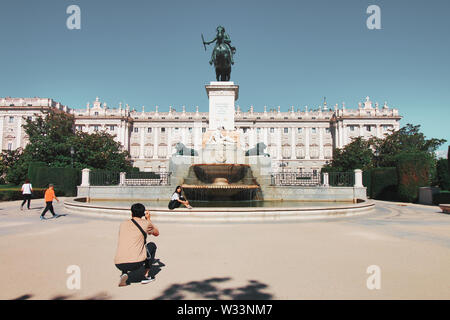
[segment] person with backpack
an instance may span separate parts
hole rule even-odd
[[[126,286],[129,273],[137,270],[144,266],[145,268],[144,278],[140,284],[146,284],[155,280],[155,277],[150,275],[149,273],[156,251],[156,246],[152,241],[146,245],[147,235],[159,236],[159,231],[152,223],[150,219],[150,212],[146,210],[144,205],[140,203],[136,203],[131,206],[132,216],[130,220],[123,221],[120,226],[118,244],[116,254],[114,261],[115,265],[122,273],[120,277],[119,286]]]
[[[22,210],[25,203],[27,202],[27,207],[28,211],[30,209],[30,205],[32,194],[32,186],[29,180],[27,178],[21,188],[21,189],[23,197],[23,201],[20,208]]]
[[[173,193],[170,201],[168,205],[168,207],[171,211],[172,210],[181,206],[181,203],[189,209],[192,209],[192,206],[190,205],[188,200],[184,198],[181,194],[182,193],[182,189],[181,186],[177,186],[174,193]]]

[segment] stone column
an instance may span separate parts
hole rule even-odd
[[[186,127],[182,127],[181,130],[181,140],[184,145],[186,145]]]
[[[339,138],[339,142],[340,148],[343,148],[344,146],[344,127],[342,122],[339,124],[340,128],[339,132],[340,132]]]
[[[193,136],[194,142],[194,149],[200,154],[202,143],[202,131],[201,122],[196,122],[195,121],[193,130],[194,132],[194,138]]]
[[[145,129],[146,128],[142,127],[140,129],[139,127],[140,133],[140,152],[139,159],[144,159],[145,157],[144,153],[145,137]]]
[[[85,168],[85,169],[82,170],[82,181],[80,186],[85,187],[86,187],[90,186],[90,169]]]
[[[159,143],[158,142],[158,138],[160,127],[154,127],[154,142],[153,159],[157,159],[158,157],[158,147]]]
[[[255,128],[249,128],[249,149],[254,147],[256,143],[255,142]]]
[[[16,149],[21,147],[22,133],[22,116],[18,116],[17,132],[16,141]]]
[[[124,145],[126,150],[129,151],[130,151],[129,145],[128,140],[129,142],[129,126],[127,122],[125,122],[124,132],[125,130],[124,137]]]
[[[362,176],[362,170],[360,169],[356,169],[354,170],[355,176],[355,182],[354,187],[363,187]]]
[[[380,124],[376,124],[376,137],[378,138],[382,138],[382,134],[380,128],[381,130],[381,128]]]
[[[295,132],[295,127],[291,127],[291,160],[295,160],[296,159],[295,150],[296,145]]]
[[[310,129],[309,127],[305,127],[305,160],[310,160]]]
[[[172,153],[172,129],[174,128],[168,127],[166,128],[167,132],[167,157],[165,158],[169,159],[171,157]]]
[[[318,127],[319,133],[319,158],[320,160],[324,160],[324,156],[323,139],[323,134],[324,128],[320,127]]]
[[[329,187],[329,175],[326,171],[324,174],[323,172],[323,186],[325,187]]]
[[[343,142],[342,148],[343,147],[346,145],[347,145],[348,141],[347,132],[347,126],[343,123],[342,122]]]
[[[282,147],[281,145],[282,141],[281,132],[281,128],[276,128],[277,138],[277,159],[280,160],[282,159]]]
[[[336,122],[335,124],[334,136],[335,142],[335,148],[339,148],[339,132],[338,125]]]
[[[120,180],[119,185],[123,186],[125,185],[126,173],[127,172],[120,172]]]
[[[3,138],[4,122],[4,116],[0,116],[0,153],[3,149]]]
[[[263,128],[263,142],[264,142],[267,147],[268,145],[268,128]]]

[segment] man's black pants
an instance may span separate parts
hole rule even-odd
[[[21,205],[22,208],[27,201],[27,208],[30,209],[30,203],[32,195],[30,194],[23,194],[23,197],[24,199]]]
[[[144,265],[145,269],[150,269],[150,267],[153,263],[156,251],[157,248],[155,243],[151,242],[150,242],[146,244],[147,257],[144,261],[138,262],[128,263],[116,264],[116,266],[121,272],[122,270],[122,274],[125,274],[129,272],[138,270],[140,268]]]
[[[55,215],[55,213],[53,208],[52,201],[48,201],[47,203],[46,201],[46,206],[44,210],[41,214],[42,218],[45,215],[48,210],[50,210],[50,211],[54,217]]]

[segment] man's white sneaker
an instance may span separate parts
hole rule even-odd
[[[121,286],[125,286],[127,285],[128,275],[126,274],[122,274],[120,278],[120,281],[118,286],[121,287]]]
[[[193,207],[189,205],[187,207],[188,209],[192,209]]]
[[[149,276],[146,277],[145,275],[144,278],[141,282],[141,284],[146,284],[151,282],[155,280],[155,277]]]

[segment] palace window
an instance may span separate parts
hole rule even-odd
[[[350,131],[355,131],[355,126],[351,125],[350,127],[349,125]]]
[[[11,116],[9,118],[9,123],[13,123],[14,122],[14,118],[15,117]]]
[[[138,133],[139,132],[139,128],[135,127],[134,130],[135,133]]]
[[[316,128],[311,128],[311,131],[314,135],[316,132]]]
[[[147,130],[148,133],[152,133],[152,128],[150,127],[148,127]]]
[[[285,134],[289,133],[289,128],[284,128],[284,132]]]
[[[109,129],[111,130],[109,131],[114,131],[115,126],[114,125],[110,125]]]
[[[94,131],[98,131],[99,130],[99,126],[98,125],[94,125]]]
[[[325,131],[326,133],[330,133],[330,128],[326,128]]]
[[[166,129],[165,128],[161,128],[161,133],[165,133]]]
[[[192,133],[192,127],[189,127],[188,129],[189,133]]]
[[[97,116],[100,114],[97,112],[95,112],[94,115]]]
[[[298,130],[297,130],[300,135],[302,132],[302,128],[298,128]]]
[[[274,128],[270,128],[270,133],[274,133]]]
[[[8,150],[11,151],[12,149],[12,144],[10,141],[8,144]]]
[[[202,133],[205,133],[206,132],[206,128],[202,128]]]
[[[367,124],[366,129],[368,132],[371,132],[371,127],[372,126],[368,125]]]
[[[261,128],[257,128],[256,132],[257,130],[257,133],[259,133],[261,132]]]
[[[32,116],[27,116],[27,120],[32,121]]]

